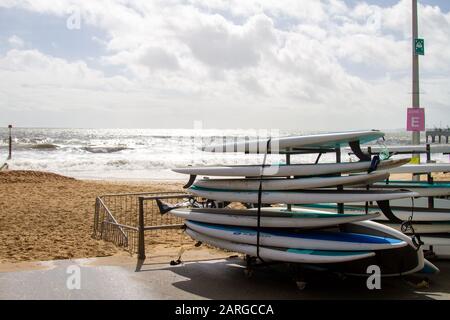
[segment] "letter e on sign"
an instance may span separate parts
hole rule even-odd
[[[425,129],[425,113],[423,108],[408,108],[407,111],[407,131],[424,131]]]

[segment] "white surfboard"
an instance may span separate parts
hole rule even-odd
[[[413,211],[412,209],[408,208],[391,207],[392,211],[396,217],[404,221],[408,220],[412,215],[413,221],[422,222],[450,222],[450,212],[440,211],[429,211],[421,210],[417,208]],[[390,220],[382,214],[375,220],[385,221]]]
[[[440,182],[428,183],[424,181],[407,181],[396,180],[388,182],[388,184],[380,182],[376,183],[371,186],[371,189],[407,189],[418,193],[420,197],[437,196],[446,196],[450,195],[450,183],[446,182]]]
[[[315,269],[331,270],[350,275],[367,277],[367,273],[368,267],[375,265],[379,267],[382,277],[401,276],[418,272],[435,273],[439,271],[434,265],[424,259],[423,251],[423,247],[417,248],[410,237],[392,228],[386,226],[382,224],[370,221],[362,221],[360,222],[345,224],[340,226],[340,231],[394,238],[406,242],[407,246],[400,247],[394,250],[377,250],[374,257],[359,260],[352,262],[337,264],[317,265],[311,266]]]
[[[404,221],[408,220],[412,215],[413,221],[420,222],[450,222],[450,212],[440,211],[427,211],[415,208],[414,212],[411,208],[399,207],[391,207],[392,211],[396,217]],[[385,221],[390,220],[385,216],[382,213],[376,220]],[[375,209],[370,209],[370,212],[379,212],[379,210]]]
[[[387,150],[392,153],[402,153],[406,154],[406,153],[410,154],[419,152],[424,153],[426,152],[426,145],[404,145],[400,146],[386,146]],[[450,145],[441,144],[439,145],[430,144],[430,153],[450,153]],[[374,145],[376,146],[369,146],[361,147],[362,152],[367,152],[370,147],[371,153],[378,153],[384,151],[385,147]],[[351,152],[351,148],[345,148],[345,152]]]
[[[419,197],[421,198],[408,199],[398,199],[390,201],[390,205],[393,213],[402,220],[407,220],[413,211],[414,213],[413,220],[419,222],[438,222],[446,223],[450,222],[450,200],[446,199],[433,199],[434,208],[428,210],[428,198]],[[428,230],[425,232],[429,233],[435,230],[449,230],[443,232],[450,232],[450,230],[446,226],[434,225],[429,227],[421,226],[421,229]],[[388,220],[383,214],[377,220]]]
[[[418,197],[420,198],[415,198],[413,203],[412,199],[401,199],[393,200],[390,202],[391,206],[399,206],[412,207],[414,203],[414,208],[427,208],[428,206],[428,201],[429,201],[427,197]],[[450,210],[450,200],[448,199],[444,199],[434,198],[433,200],[434,204],[434,208],[439,209],[443,209]]]
[[[419,234],[439,234],[450,233],[450,222],[448,219],[449,212],[442,213],[442,218],[430,216],[430,212],[421,212],[419,208],[416,208],[414,212],[413,221],[413,227],[415,232]],[[304,213],[313,212],[319,212],[323,213],[327,212],[333,214],[337,212],[337,206],[333,204],[316,204],[311,207],[300,207],[292,208],[292,211]],[[369,210],[369,214],[379,213],[380,215],[376,218],[372,219],[397,230],[401,230],[401,225],[397,223],[392,223],[383,215],[379,209],[374,208]],[[362,214],[365,212],[363,207],[355,208],[347,205],[344,207],[346,214]],[[407,220],[411,214],[411,211],[405,211],[403,216],[398,213],[394,206],[392,210],[396,216],[404,220]],[[411,234],[413,230],[407,230],[406,234]],[[279,210],[285,210],[285,207],[280,207]],[[272,206],[271,210],[276,210],[278,209]]]
[[[425,261],[422,248],[417,248],[410,237],[399,231],[377,222],[371,221],[363,221],[347,224],[341,226],[341,231],[383,236],[398,239],[407,243],[409,245],[393,250],[386,250],[376,251],[376,257],[364,260],[361,260],[361,264],[346,264],[343,269],[347,274],[367,276],[367,267],[374,264],[380,267],[382,276],[397,276],[410,274],[421,271],[425,265]]]
[[[391,173],[420,173],[424,174],[438,172],[450,172],[450,164],[440,163],[434,163],[432,164],[414,164],[404,165],[400,167],[392,168],[388,170]]]
[[[373,219],[379,216],[379,214],[341,214],[319,213],[310,212],[306,213],[287,211],[276,211],[264,210],[261,212],[260,227],[283,228],[316,228],[334,226],[351,222]],[[241,210],[227,209],[205,208],[181,208],[170,211],[170,213],[178,217],[189,220],[208,223],[239,226],[256,227],[258,224],[257,210]]]
[[[370,190],[408,190],[417,193],[421,197],[425,197],[450,196],[450,188],[446,187],[442,187],[426,188],[414,186],[410,186],[398,184],[391,184],[387,185],[381,184],[371,185]],[[360,190],[366,187],[358,187],[354,186],[350,189]]]
[[[415,233],[420,234],[433,234],[446,233],[450,233],[450,223],[446,222],[435,222],[425,223],[417,222],[412,224],[414,229]],[[383,224],[390,227],[395,229],[401,231],[401,226],[400,224],[392,223],[388,221],[382,221]],[[404,233],[408,234],[412,234],[412,230],[408,230]]]
[[[429,274],[436,274],[440,272],[439,268],[436,267],[436,266],[426,259],[424,259],[424,268],[418,273]]]
[[[376,191],[401,190],[407,190],[416,193],[418,197],[429,197],[450,196],[450,188],[428,188],[414,187],[410,187],[399,185],[371,185],[369,190]],[[351,186],[346,188],[346,190],[366,190],[366,186]],[[326,188],[328,189],[323,190],[330,190],[330,188]]]
[[[315,250],[332,250],[355,251],[367,251],[399,248],[407,245],[406,242],[393,238],[351,233],[332,231],[306,231],[301,232],[285,231],[278,229],[264,229],[259,233],[260,241],[260,245],[269,247],[290,248],[299,248]],[[190,221],[184,222],[188,228],[202,234],[228,241],[256,245],[258,234],[255,228],[250,228],[203,223]]]
[[[359,251],[326,251],[318,250],[296,249],[289,249],[265,247],[260,247],[259,254],[261,258],[276,261],[300,263],[339,263],[358,260],[374,256],[375,252]],[[253,256],[257,256],[257,247],[253,245],[232,242],[208,236],[194,231],[188,228],[185,232],[194,239],[216,247]]]
[[[282,178],[262,179],[262,190],[284,190],[307,189],[325,187],[344,185],[362,184],[367,185],[379,181],[387,179],[390,175],[385,172],[373,172],[369,174],[364,174],[333,177],[315,177],[288,179]],[[195,187],[225,190],[258,190],[260,185],[260,179],[202,179],[195,181],[194,185]]]
[[[450,247],[450,234],[448,235],[429,235],[421,236],[420,238],[424,243],[425,245],[440,246],[446,246]]]
[[[257,165],[212,166],[186,167],[172,169],[172,171],[179,173],[192,175],[207,176],[245,177],[274,176],[274,177],[293,176],[306,176],[321,175],[343,173],[354,173],[367,171],[371,165],[371,161],[358,161],[360,162],[336,163],[303,164],[281,165],[269,165],[265,166]],[[400,159],[398,160],[389,160],[381,161],[376,170],[386,170],[400,166],[409,162],[409,159]]]
[[[389,200],[403,198],[409,198],[417,196],[417,193],[406,191],[359,191],[315,190],[303,191],[263,191],[261,194],[261,203],[268,204],[275,204],[279,203],[290,204],[336,203],[359,202],[370,201],[376,201]],[[254,203],[258,203],[258,191],[229,191],[191,187],[188,189],[190,193],[208,199],[231,202]]]
[[[408,220],[413,213],[413,221],[420,222],[450,222],[450,210],[436,209],[428,210],[424,208],[418,208],[418,207],[413,210],[409,207],[397,207],[391,205],[391,209],[395,216],[400,219],[404,221]],[[337,213],[337,205],[333,204],[327,204],[315,204],[311,205],[310,210],[314,211],[321,210],[327,211],[327,210],[331,213]],[[344,212],[348,213],[357,214],[361,214],[365,213],[365,204],[360,204],[356,205],[344,205]],[[381,213],[379,217],[374,220],[387,221],[390,220],[380,212],[382,211],[378,207],[374,206],[369,206],[368,211],[371,213]],[[300,210],[300,213],[302,208],[293,208],[293,210]]]
[[[216,152],[234,152],[257,153],[277,153],[300,148],[338,148],[350,142],[357,141],[364,143],[378,139],[384,136],[384,133],[376,130],[368,130],[364,131],[355,131],[319,134],[302,136],[293,136],[274,138],[270,138],[269,147],[267,150],[268,138],[263,138],[255,140],[243,141],[234,141],[230,143],[213,144],[213,145],[201,147],[203,151]]]
[[[422,249],[417,249],[411,239],[402,233],[378,223],[367,221],[346,224],[341,226],[343,232],[359,233],[396,238],[407,243],[407,245],[393,250],[380,250],[369,254],[365,251],[330,251],[295,249],[283,249],[272,247],[260,246],[259,254],[261,258],[274,261],[292,262],[310,264],[321,264],[326,263],[329,267],[351,275],[356,275],[367,276],[367,268],[371,265],[379,265],[382,276],[396,276],[409,274],[421,271],[425,266],[425,261]],[[253,245],[229,241],[224,240],[202,234],[187,228],[186,232],[193,238],[217,247],[232,251],[239,252],[252,256],[257,256],[257,247]],[[352,252],[355,253],[359,252],[365,256],[361,258],[353,259],[348,254]],[[292,253],[299,254],[299,256],[292,255]],[[314,257],[310,257],[311,253]]]

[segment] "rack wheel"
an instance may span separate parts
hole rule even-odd
[[[253,271],[254,273],[253,269],[246,268],[245,270],[244,268],[244,273],[245,277],[249,279],[250,278],[253,276]]]
[[[244,261],[249,265],[255,264],[257,260],[256,257],[248,256],[250,255],[245,255],[244,260]]]
[[[346,275],[342,273],[338,273],[337,276],[339,280],[344,281],[347,279],[347,275]]]
[[[296,281],[296,285],[298,290],[302,291],[306,288],[307,282],[303,281]]]
[[[415,289],[426,289],[430,287],[430,282],[428,278],[412,278],[414,279],[410,279],[406,280],[407,284],[414,288]]]
[[[301,291],[305,289],[307,284],[306,277],[306,276],[303,269],[299,268],[297,268],[296,273],[293,279],[297,287],[297,289]]]
[[[427,259],[432,260],[437,258],[437,256],[434,251],[433,251],[431,247],[430,250],[424,251],[424,257]]]
[[[428,289],[430,287],[430,283],[429,279],[426,278],[422,280],[423,281],[417,284],[418,289]]]

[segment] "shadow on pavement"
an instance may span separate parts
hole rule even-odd
[[[299,290],[295,281],[296,275],[285,263],[271,266],[263,266],[255,268],[251,278],[245,274],[245,263],[241,258],[233,257],[223,260],[214,259],[209,261],[185,262],[176,266],[167,266],[155,269],[151,264],[140,263],[139,270],[143,272],[158,270],[166,270],[182,276],[184,280],[174,282],[173,286],[181,290],[209,299],[437,299],[448,299],[450,292],[450,268],[448,262],[437,263],[442,270],[440,274],[429,277],[431,287],[418,289],[415,284],[419,283],[423,276],[395,278],[381,278],[381,290],[369,290],[366,285],[366,278],[358,277],[347,277],[343,278],[331,272],[307,271],[303,280],[307,283],[305,290]]]

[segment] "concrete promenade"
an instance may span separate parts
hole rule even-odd
[[[243,260],[237,257],[190,262],[175,266],[160,262],[152,263],[151,258],[140,267],[136,265],[136,259],[129,257],[122,257],[119,261],[113,258],[102,258],[52,261],[41,263],[20,264],[20,268],[11,265],[0,265],[0,299],[450,299],[450,261],[435,261],[436,265],[441,269],[441,273],[430,277],[430,288],[417,288],[406,279],[382,278],[382,290],[368,290],[365,285],[365,280],[351,278],[343,280],[329,274],[314,274],[309,277],[306,290],[300,292],[291,277],[282,267],[261,268],[256,270],[251,278],[247,278],[244,273]],[[67,284],[75,269],[80,275],[80,289],[68,289]]]

